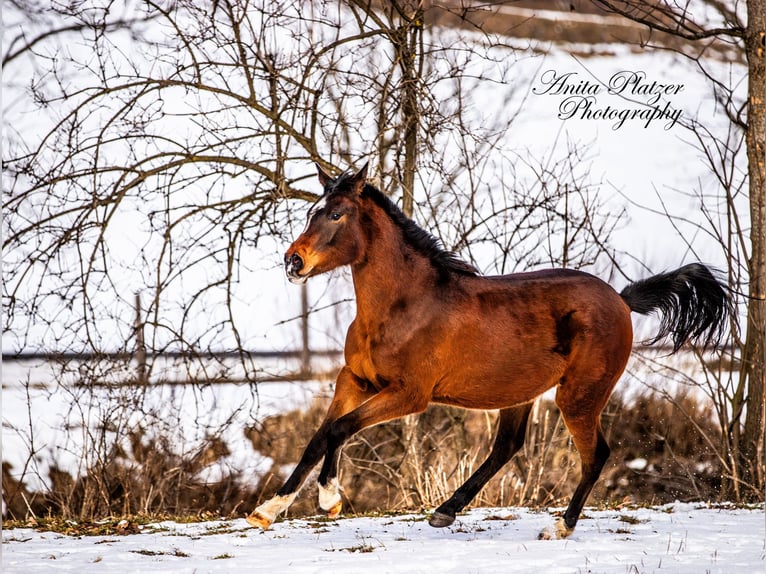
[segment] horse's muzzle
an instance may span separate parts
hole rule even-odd
[[[298,254],[294,252],[292,254],[288,252],[285,256],[285,269],[288,279],[293,283],[303,283],[308,279],[307,275],[301,275],[300,271],[304,269],[305,264],[303,258]]]

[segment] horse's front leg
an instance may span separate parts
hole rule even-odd
[[[428,404],[428,397],[418,396],[400,387],[387,387],[352,411],[332,423],[327,430],[327,449],[323,465],[318,478],[320,493],[320,505],[332,515],[336,504],[338,505],[335,515],[340,509],[340,495],[337,474],[340,449],[349,438],[361,430],[383,422],[411,414],[422,412]]]
[[[326,455],[328,446],[328,431],[332,423],[364,402],[376,393],[371,386],[354,375],[348,367],[344,367],[337,377],[334,396],[324,420],[320,427],[309,442],[298,464],[284,484],[273,497],[256,508],[246,519],[250,525],[266,529],[271,525],[278,515],[287,510],[294,500],[304,480],[318,462]],[[319,489],[320,506],[334,516],[340,512],[340,497],[337,478],[328,485],[328,481],[320,482]],[[334,450],[330,457],[337,465],[337,457]]]
[[[326,449],[326,433],[327,427],[324,423],[314,435],[307,446],[299,462],[288,479],[278,491],[275,496],[258,506],[246,519],[250,525],[266,529],[271,525],[278,515],[287,510],[294,500],[305,478],[311,470],[320,460]]]

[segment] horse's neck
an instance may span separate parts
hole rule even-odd
[[[427,297],[428,292],[424,287],[430,279],[429,275],[433,274],[434,270],[426,256],[415,251],[405,243],[399,230],[393,224],[376,230],[375,237],[368,246],[364,263],[351,267],[357,303],[357,317],[366,321],[376,321],[388,315],[387,311],[410,296]]]

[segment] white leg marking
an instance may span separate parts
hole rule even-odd
[[[564,521],[563,518],[559,518],[556,523],[553,529],[547,527],[539,534],[538,539],[543,540],[560,539],[564,539],[571,535],[574,531],[574,528],[569,528]]]
[[[326,487],[318,483],[319,493],[319,504],[322,509],[328,512],[328,515],[333,518],[339,514],[342,506],[342,502],[339,483],[337,478],[332,478]]]
[[[297,496],[297,492],[291,494],[282,496],[276,496],[265,502],[256,508],[247,518],[247,522],[254,526],[260,527],[266,529],[271,525],[278,515],[286,510],[292,503]]]

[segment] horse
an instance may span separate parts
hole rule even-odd
[[[290,506],[310,471],[323,459],[318,481],[320,507],[333,519],[342,509],[338,471],[340,448],[352,435],[370,426],[424,411],[431,402],[471,409],[500,410],[494,442],[486,461],[428,519],[432,527],[446,527],[524,444],[528,418],[536,397],[556,386],[555,401],[580,456],[580,479],[567,508],[548,537],[567,537],[573,532],[586,501],[611,452],[600,426],[601,413],[631,354],[633,339],[631,311],[643,314],[659,312],[659,331],[649,344],[671,336],[674,353],[688,342],[705,346],[718,343],[731,313],[729,295],[710,269],[698,262],[627,285],[620,293],[596,276],[577,270],[555,269],[496,276],[481,276],[475,267],[443,248],[440,242],[410,219],[381,191],[367,181],[367,166],[332,177],[317,166],[323,193],[310,209],[305,230],[288,248],[283,259],[288,280],[297,284],[341,266],[351,266],[357,313],[347,332],[344,349],[345,364],[336,377],[334,395],[323,422],[309,442],[295,468],[278,492],[245,518],[250,525],[266,529]]]

